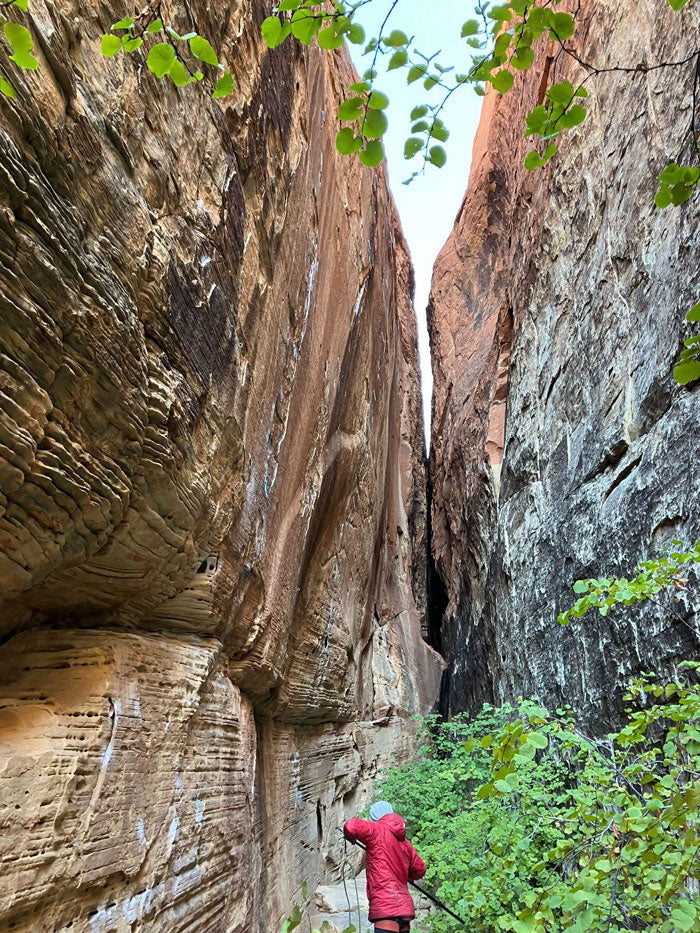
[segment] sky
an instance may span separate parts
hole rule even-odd
[[[448,162],[440,169],[430,166],[408,186],[401,184],[420,164],[420,155],[410,161],[405,160],[403,153],[404,143],[410,132],[409,113],[418,103],[439,101],[440,87],[426,92],[419,81],[407,86],[405,68],[386,73],[386,63],[378,66],[377,86],[390,97],[389,129],[384,139],[390,184],[410,251],[416,275],[415,304],[418,324],[420,361],[426,436],[429,432],[432,380],[425,310],[427,305],[433,264],[452,227],[467,185],[473,140],[479,119],[481,100],[470,87],[465,87],[454,94],[441,115],[451,134],[445,146]],[[465,40],[460,38],[461,24],[472,15],[473,5],[462,0],[401,0],[385,28],[385,35],[393,28],[401,29],[414,39],[415,47],[428,56],[441,49],[438,60],[444,67],[454,65],[457,72],[466,71],[470,60]],[[359,11],[356,18],[365,28],[368,37],[376,35],[391,4],[389,0],[374,0]],[[350,45],[350,51],[360,74],[371,66],[372,55],[362,56],[363,47]]]

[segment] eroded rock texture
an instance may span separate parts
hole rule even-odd
[[[137,60],[101,59],[100,36],[126,9],[114,4],[32,3],[42,68],[22,83],[12,68],[20,99],[2,106],[0,249],[1,274],[0,581],[2,585],[0,699],[0,931],[273,931],[301,892],[339,864],[341,819],[361,806],[378,764],[411,748],[407,715],[431,706],[442,666],[420,637],[425,595],[424,478],[410,264],[383,176],[337,157],[331,119],[350,69],[346,60],[288,46],[269,54],[258,39],[263,3],[162,5],[171,23],[208,35],[234,72],[237,93],[224,105],[156,81]]]
[[[686,327],[683,314],[697,299],[698,203],[660,213],[653,205],[657,173],[687,145],[694,64],[647,74],[600,76],[591,80],[586,124],[563,138],[559,155],[548,170],[528,174],[522,164],[532,142],[523,138],[524,115],[541,99],[544,78],[581,80],[581,68],[565,56],[554,61],[543,52],[519,93],[487,98],[475,147],[469,187],[452,233],[434,270],[430,315],[435,381],[432,466],[433,498],[433,552],[448,602],[440,635],[451,666],[442,701],[451,710],[479,705],[483,700],[538,693],[551,705],[567,699],[598,729],[615,719],[620,685],[639,669],[668,669],[680,658],[698,654],[698,618],[686,601],[588,619],[565,631],[556,624],[556,614],[572,602],[571,584],[578,578],[631,570],[637,560],[660,551],[674,536],[692,542],[700,535],[698,457],[698,388],[677,388],[670,374]],[[677,15],[666,2],[589,2],[570,4],[579,21],[576,46],[586,60],[598,65],[679,60],[696,47],[700,14],[692,7]]]

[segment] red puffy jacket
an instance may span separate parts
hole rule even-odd
[[[391,813],[374,822],[355,818],[344,823],[344,835],[351,842],[360,841],[366,848],[367,895],[369,902],[369,921],[391,918],[415,918],[415,912],[411,896],[408,891],[407,881],[422,878],[426,871],[426,866],[406,837],[405,822],[399,815]]]

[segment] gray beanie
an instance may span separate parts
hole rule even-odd
[[[391,804],[386,801],[376,801],[370,808],[369,814],[372,821],[378,821],[383,817],[394,812]]]

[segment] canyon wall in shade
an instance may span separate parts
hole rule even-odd
[[[653,204],[658,172],[681,151],[692,160],[688,139],[695,62],[646,74],[607,74],[590,79],[587,121],[561,138],[560,152],[547,168],[528,174],[522,163],[533,142],[524,138],[524,117],[542,98],[547,80],[581,80],[581,66],[550,48],[541,48],[535,65],[511,94],[487,96],[475,145],[469,186],[452,232],[435,265],[429,313],[435,384],[431,455],[433,554],[446,605],[439,636],[450,667],[442,695],[445,709],[473,708],[488,700],[538,693],[551,706],[568,699],[587,722],[601,729],[618,718],[620,686],[641,669],[671,670],[678,659],[699,654],[697,602],[663,600],[642,610],[614,611],[607,619],[594,614],[564,630],[555,616],[574,601],[571,585],[578,578],[630,572],[639,559],[661,552],[675,537],[692,543],[700,536],[699,404],[697,384],[681,389],[670,375],[683,338],[691,331],[683,315],[698,299],[698,197],[681,207],[658,211]],[[700,14],[692,7],[675,14],[666,1],[586,2],[570,4],[579,21],[573,47],[587,61],[601,66],[681,60],[696,47]]]

